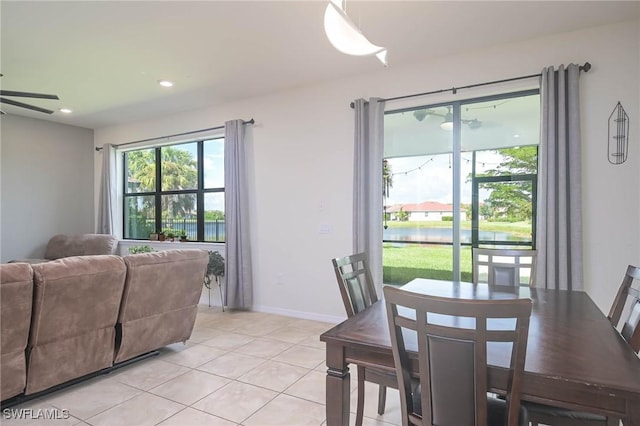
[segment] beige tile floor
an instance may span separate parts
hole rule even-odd
[[[0,424],[8,426],[19,425],[63,425],[126,426],[150,425],[173,426],[234,426],[270,426],[325,425],[325,348],[318,336],[333,324],[253,312],[221,312],[220,308],[210,308],[202,306],[199,312],[192,338],[185,344],[175,344],[162,349],[160,355],[16,407],[11,410],[30,409],[29,415],[58,413],[58,417],[70,417],[56,420],[8,418],[7,412],[0,413]],[[386,413],[382,416],[377,415],[377,385],[367,384],[365,402],[365,426],[401,425],[398,392],[388,389]],[[355,372],[352,367],[351,411],[355,412],[357,394]],[[351,414],[351,424],[355,423],[355,414]]]

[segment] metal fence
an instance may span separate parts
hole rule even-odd
[[[162,221],[161,229],[165,234],[170,231],[174,233],[178,238],[184,230],[189,240],[197,241],[197,219],[167,219]],[[140,239],[148,239],[150,234],[156,232],[155,220],[149,219],[131,218],[125,225],[125,238]],[[225,241],[226,229],[224,220],[205,220],[204,225],[204,241],[212,242],[221,242]]]

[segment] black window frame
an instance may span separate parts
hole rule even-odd
[[[471,246],[477,248],[481,246],[489,248],[491,247],[512,246],[524,246],[529,247],[534,250],[536,249],[536,240],[537,230],[536,226],[537,216],[537,173],[529,174],[518,174],[490,176],[475,176],[475,166],[472,178],[472,241]],[[532,237],[530,241],[485,240],[479,239],[479,186],[483,183],[507,183],[510,182],[530,182],[532,189],[532,214],[530,219],[532,224]],[[537,154],[540,151],[536,145],[536,147]],[[475,150],[474,152],[474,163],[475,161]]]
[[[143,147],[122,152],[123,170],[123,207],[122,211],[123,229],[123,240],[150,240],[150,237],[144,238],[126,236],[127,229],[126,225],[128,204],[127,198],[154,196],[155,222],[156,233],[163,229],[162,208],[162,197],[168,195],[183,195],[196,194],[196,222],[197,236],[196,240],[188,240],[193,242],[214,243],[224,243],[225,239],[205,240],[205,212],[204,207],[205,195],[211,193],[225,193],[225,187],[205,188],[204,177],[204,142],[222,139],[224,145],[224,136],[208,137],[208,138],[154,146]],[[162,190],[162,150],[161,149],[196,143],[197,177],[197,185],[196,189],[174,190]],[[153,149],[155,156],[155,190],[142,192],[127,192],[128,178],[128,170],[127,155],[132,152],[146,150]],[[216,224],[216,235],[218,235],[218,228]]]

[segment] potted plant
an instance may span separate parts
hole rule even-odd
[[[207,289],[209,289],[209,306],[211,306],[210,297],[211,284],[215,279],[215,281],[219,288],[221,297],[221,302],[223,313],[224,311],[224,302],[222,294],[221,283],[221,279],[225,274],[225,261],[222,255],[217,251],[208,251],[209,255],[209,261],[207,267],[206,273],[204,279],[204,284]]]
[[[186,232],[183,228],[180,233],[180,241],[182,242],[186,242],[188,241],[186,233]]]

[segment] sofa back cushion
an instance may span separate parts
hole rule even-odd
[[[100,234],[88,234],[72,235],[60,234],[52,237],[49,241],[46,248],[45,255],[45,259],[56,259],[75,256],[98,255],[104,255],[115,254],[118,241],[116,237],[112,235]]]
[[[0,400],[4,400],[24,392],[26,380],[26,360],[25,355],[31,322],[33,291],[33,272],[31,266],[25,263],[0,264],[0,368],[2,379],[0,383]]]
[[[120,362],[173,343],[186,340],[191,336],[208,261],[208,253],[203,250],[171,250],[167,251],[124,256],[124,260],[127,266],[127,277],[118,321],[121,334],[121,342],[114,362]]]
[[[122,257],[111,255],[64,257],[52,262],[33,265],[34,275],[34,300],[32,324],[28,347],[28,369],[26,393],[30,394],[111,366],[115,344],[115,326],[122,297],[126,272]]]

